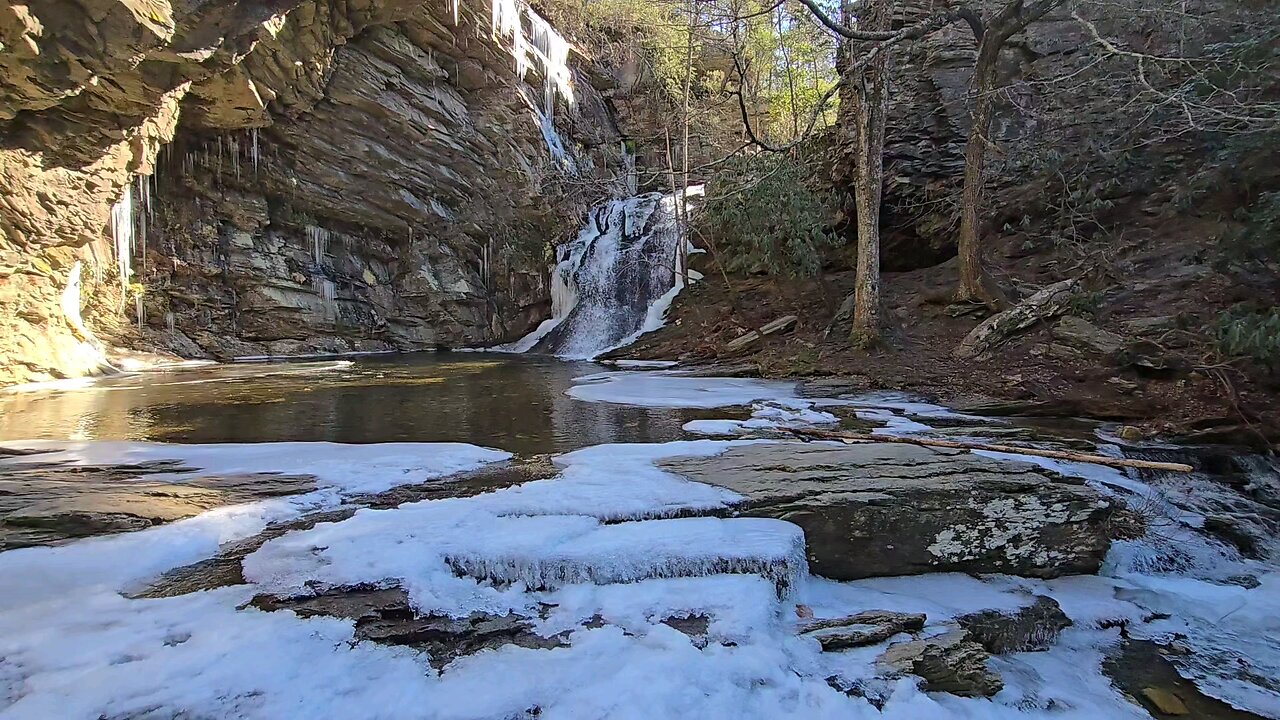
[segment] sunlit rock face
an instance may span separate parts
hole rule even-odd
[[[83,6],[53,4],[0,9],[0,125],[0,306],[0,383],[91,373],[102,369],[99,344],[119,343],[213,357],[466,345],[519,336],[550,311],[543,245],[570,236],[590,198],[570,199],[558,180],[572,170],[584,177],[607,177],[620,162],[620,141],[601,94],[563,59],[567,48],[521,3],[471,3],[358,0],[335,6],[319,1],[211,2],[190,10],[162,2],[119,1]],[[135,244],[130,277],[121,280],[112,238],[111,210],[127,192],[132,196]],[[62,302],[75,261],[82,262],[81,313],[93,337],[84,337],[63,317]]]

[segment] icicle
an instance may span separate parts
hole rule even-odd
[[[136,247],[140,261],[139,267],[145,274],[145,256],[147,244],[147,232],[150,214],[150,203],[149,178],[144,176],[140,178],[139,193],[142,197],[142,204],[146,211],[138,213],[137,220],[137,230]]]
[[[558,94],[568,104],[573,105],[572,75],[568,65],[568,57],[571,46],[547,21],[521,0],[491,0],[491,26],[494,39],[507,38],[511,44],[509,51],[516,63],[517,74],[523,78],[533,61],[544,77],[544,113],[552,115],[554,96]],[[524,32],[522,15],[528,20],[530,28],[529,37]]]
[[[259,164],[259,135],[258,128],[254,128],[251,130],[252,142],[252,148],[251,150],[252,160],[256,174]]]
[[[133,184],[131,181],[125,188],[121,197],[111,209],[111,231],[116,258],[117,270],[122,288],[127,288],[132,272],[132,257],[135,239],[134,234],[134,217]]]
[[[135,313],[137,321],[137,325],[140,332],[143,330],[145,321],[145,312],[142,293],[139,293],[134,295],[135,305]]]
[[[176,324],[176,319],[174,313],[170,311],[165,314],[165,324],[167,329],[171,332],[175,330]]]
[[[326,229],[318,226],[308,225],[306,231],[310,242],[312,257],[315,265],[319,268],[323,265],[324,258],[327,253],[331,238],[331,233]]]
[[[65,318],[76,332],[82,341],[96,344],[96,338],[91,331],[85,326],[81,314],[81,285],[82,265],[81,261],[75,261],[68,277],[67,285],[62,293],[60,305]]]
[[[240,149],[239,140],[235,137],[230,137],[227,141],[227,145],[233,168],[233,172],[238,182],[240,178]]]

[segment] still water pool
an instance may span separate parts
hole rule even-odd
[[[734,411],[651,408],[582,401],[565,395],[575,378],[602,371],[601,365],[529,356],[465,353],[423,353],[308,362],[246,363],[108,377],[73,389],[46,389],[0,395],[0,440],[39,439],[82,440],[143,440],[186,443],[324,441],[351,443],[456,441],[501,448],[518,454],[559,452],[607,442],[663,441],[682,438],[681,425],[691,419],[735,416]]]

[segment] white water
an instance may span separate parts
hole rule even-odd
[[[681,286],[677,247],[679,242],[673,197],[651,193],[607,202],[590,211],[585,225],[574,240],[559,247],[551,281],[552,317],[530,335],[508,348],[514,351],[547,353],[570,358],[590,358],[634,340],[640,334],[660,327],[667,307]]]

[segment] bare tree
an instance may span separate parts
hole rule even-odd
[[[1061,4],[1066,0],[1035,0],[1026,4],[1021,0],[1012,0],[987,21],[973,27],[979,40],[972,82],[975,96],[972,114],[972,124],[965,148],[965,169],[962,192],[960,233],[958,240],[960,267],[960,282],[955,298],[957,302],[983,302],[999,310],[1008,304],[1003,294],[986,273],[981,258],[980,227],[979,212],[983,194],[985,165],[997,91],[999,55],[1010,38]]]
[[[852,345],[863,346],[873,343],[879,336],[880,216],[883,183],[883,157],[888,98],[888,53],[882,52],[859,70],[841,68],[842,83],[840,125],[847,137],[842,139],[843,153],[853,161],[853,195],[856,209],[857,247],[853,316],[849,337]],[[887,26],[892,14],[891,0],[862,0],[859,25],[871,31],[878,31]],[[854,16],[853,2],[845,0],[842,9],[846,22]],[[848,56],[854,49],[847,43],[841,53],[844,66],[852,63]]]
[[[842,0],[843,23],[829,16],[816,0],[799,0],[819,22],[842,40],[837,68],[840,80],[819,100],[804,130],[789,143],[774,146],[762,140],[752,127],[741,84],[737,94],[742,123],[751,142],[764,150],[779,152],[796,147],[810,135],[832,97],[839,91],[841,100],[839,127],[844,154],[852,160],[858,255],[853,296],[853,320],[849,338],[857,345],[867,345],[879,338],[880,212],[883,187],[883,154],[889,92],[888,71],[890,50],[901,43],[922,38],[952,23],[963,20],[977,32],[981,24],[976,14],[964,6],[948,7],[917,22],[893,30],[894,0]],[[748,77],[739,57],[735,55],[735,69],[743,85]]]

